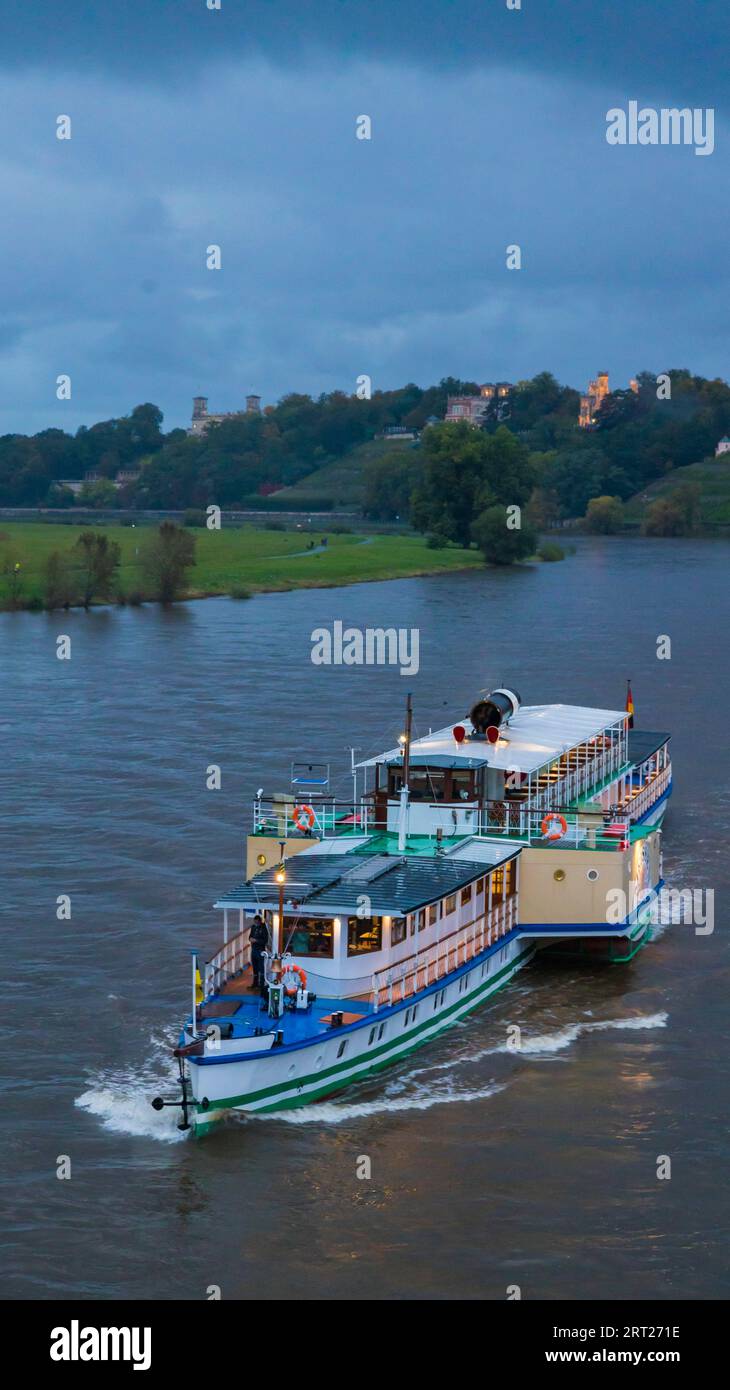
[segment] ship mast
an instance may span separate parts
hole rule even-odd
[[[405,849],[408,831],[409,799],[409,790],[408,785],[410,766],[410,749],[412,730],[412,698],[410,692],[407,696],[405,733],[403,737],[403,781],[400,796],[400,804],[398,828],[398,851],[402,853]]]

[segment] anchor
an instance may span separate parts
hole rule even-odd
[[[193,1100],[189,1094],[188,1089],[191,1083],[184,1070],[184,1056],[188,1048],[176,1049],[174,1054],[177,1058],[179,1070],[179,1080],[182,1094],[180,1098],[167,1099],[159,1096],[151,1100],[151,1105],[157,1112],[168,1106],[180,1107],[182,1111],[182,1121],[178,1123],[177,1128],[182,1131],[190,1130],[189,1113]],[[199,1104],[203,1112],[209,1108],[209,1101],[207,1097],[203,1097]]]

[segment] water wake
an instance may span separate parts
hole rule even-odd
[[[90,1075],[88,1089],[75,1099],[75,1106],[100,1119],[104,1128],[113,1132],[171,1143],[182,1141],[186,1136],[176,1128],[181,1114],[176,1106],[155,1112],[149,1103],[156,1094],[167,1092],[170,1096],[178,1094],[177,1071],[171,1065],[169,1041],[152,1038],[152,1055],[142,1067],[102,1071]]]

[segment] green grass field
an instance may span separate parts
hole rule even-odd
[[[223,527],[219,532],[195,528],[196,562],[185,598],[227,594],[239,587],[254,592],[309,587],[322,587],[427,574],[478,566],[484,562],[478,552],[455,549],[430,550],[422,537],[394,535],[329,534],[326,551],[307,553],[309,540],[319,544],[320,534],[272,531],[245,527],[235,529]],[[146,595],[139,555],[151,528],[143,524],[133,527],[112,525],[85,528],[56,524],[0,521],[0,603],[8,604],[7,566],[20,562],[21,587],[20,604],[43,597],[43,565],[52,551],[71,551],[81,529],[99,529],[119,543],[123,552],[118,584],[121,596]]]

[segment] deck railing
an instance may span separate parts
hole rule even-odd
[[[636,819],[645,813],[667,788],[671,780],[671,765],[657,772],[653,772],[643,784],[632,787],[628,794],[619,804],[618,808],[620,813],[632,819]]]
[[[372,832],[374,818],[372,805],[364,800],[356,803],[302,796],[298,801],[291,800],[281,801],[257,799],[254,803],[253,820],[253,834],[270,834],[282,839],[302,834],[318,838],[343,835],[363,835]]]
[[[244,930],[233,937],[204,965],[204,998],[220,991],[227,981],[243,973],[250,962],[251,952],[249,937],[251,929],[247,926]]]
[[[517,896],[511,895],[467,927],[458,930],[425,951],[373,975],[372,988],[372,1001],[374,1010],[400,1002],[444,978],[492,945],[511,930],[517,924]]]

